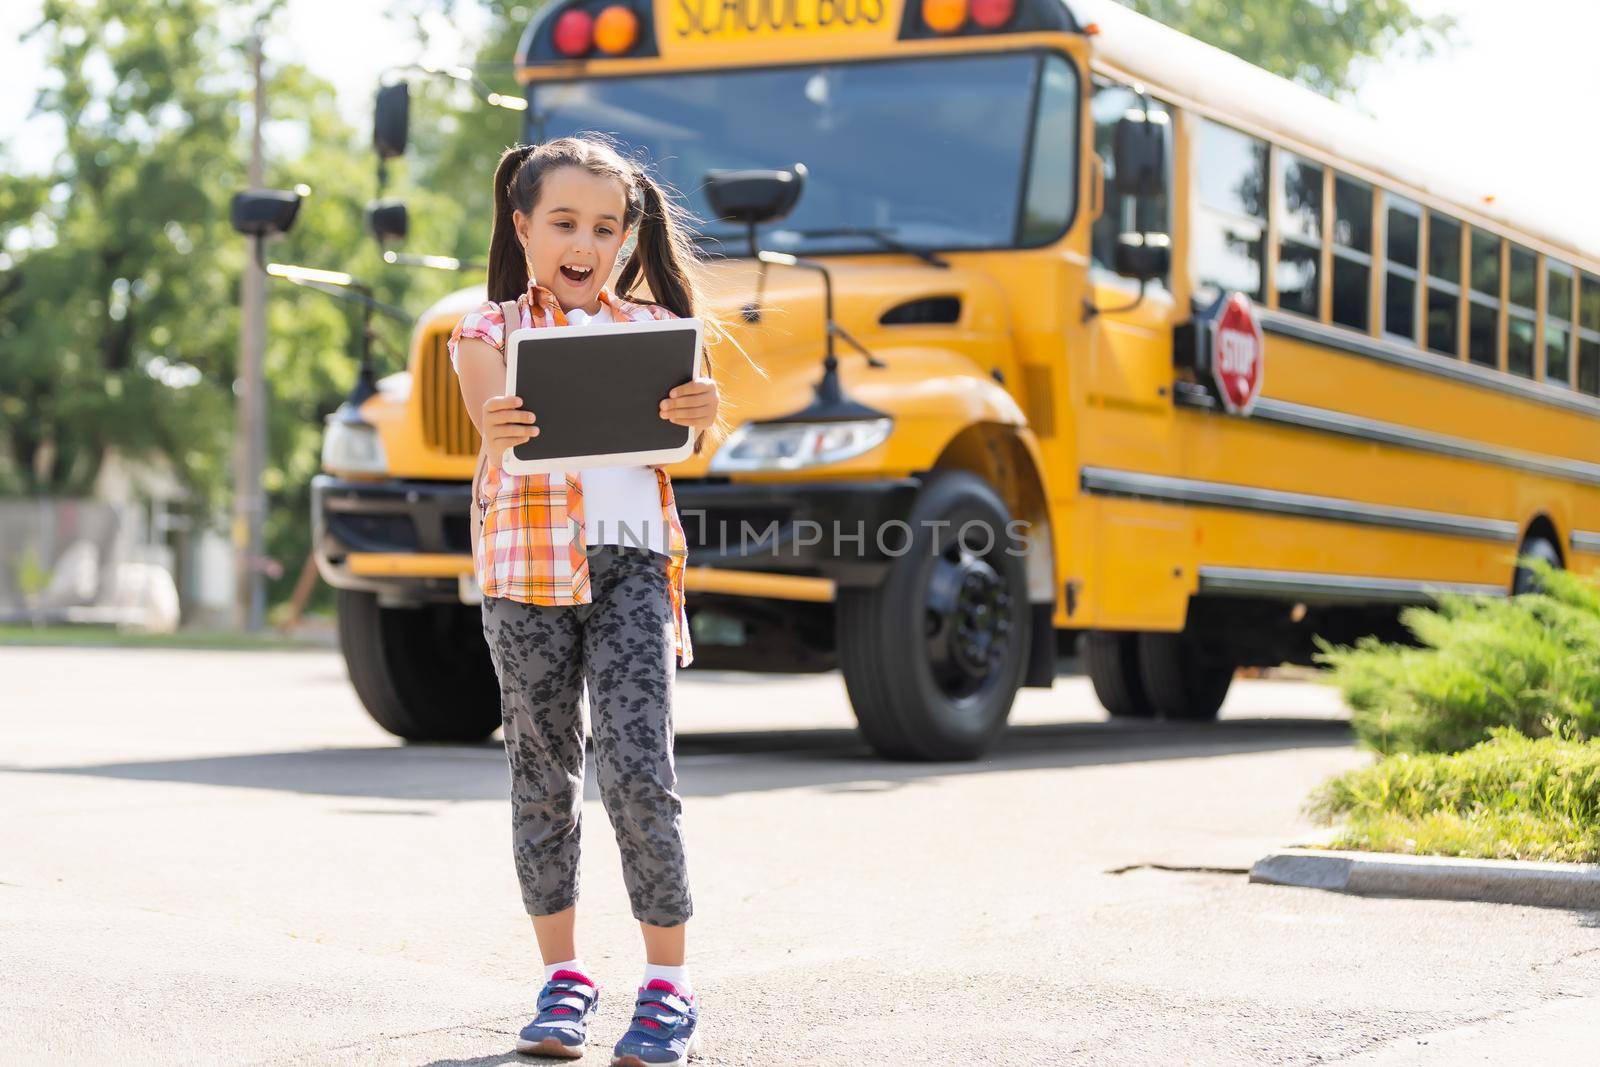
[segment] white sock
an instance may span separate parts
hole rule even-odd
[[[640,986],[647,986],[651,980],[659,978],[670,982],[686,1000],[692,998],[693,992],[687,965],[675,966],[667,966],[647,963],[643,980]]]
[[[586,976],[590,975],[580,957],[568,961],[546,964],[544,970],[546,983],[551,981],[556,973],[561,970],[568,970],[575,971]]]

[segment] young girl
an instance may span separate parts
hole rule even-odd
[[[601,795],[618,841],[632,913],[641,925],[647,961],[630,1026],[615,1048],[612,1065],[683,1065],[694,1048],[699,1009],[685,963],[685,925],[692,912],[673,756],[672,687],[675,657],[686,667],[693,656],[683,600],[684,538],[667,472],[659,467],[599,468],[556,475],[513,476],[499,467],[502,452],[537,435],[536,413],[505,394],[503,343],[509,329],[695,315],[694,255],[676,207],[646,171],[597,139],[565,138],[506,150],[496,169],[487,302],[460,320],[448,343],[467,409],[485,441],[472,494],[481,530],[473,539],[484,631],[501,687],[504,740],[511,771],[515,866],[546,970],[535,1018],[519,1033],[518,1051],[568,1058],[580,1057],[600,992],[574,948],[584,750],[580,692],[587,680]],[[696,430],[695,452],[716,420],[720,394],[710,376],[674,388],[659,408],[661,417]],[[617,280],[618,296],[604,285],[629,234],[637,241]],[[642,279],[655,302],[634,302],[632,287]]]

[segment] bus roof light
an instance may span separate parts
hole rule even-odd
[[[925,24],[932,30],[939,33],[952,33],[960,29],[967,17],[967,0],[922,0],[922,14]]]
[[[558,52],[566,57],[579,57],[588,52],[594,40],[594,20],[585,10],[573,9],[564,13],[557,19],[553,34],[553,42]]]
[[[601,51],[609,55],[620,55],[632,47],[638,39],[638,18],[630,7],[620,4],[612,4],[601,11],[595,22],[593,34],[595,46]]]
[[[1012,17],[1016,9],[1015,0],[972,0],[971,13],[974,22],[983,29],[994,30],[1003,27]]]

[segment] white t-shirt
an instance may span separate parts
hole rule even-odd
[[[647,465],[583,469],[579,471],[583,489],[586,543],[637,546],[668,554],[668,537],[663,518],[657,473]],[[570,325],[583,325],[614,322],[610,307],[602,303],[600,310],[591,317],[580,308],[564,312]]]

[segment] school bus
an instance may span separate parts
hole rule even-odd
[[[670,468],[690,541],[689,596],[700,665],[799,670],[839,665],[865,739],[890,759],[972,759],[992,745],[1021,686],[1051,686],[1058,643],[1077,642],[1098,697],[1113,716],[1214,719],[1237,667],[1309,661],[1313,638],[1396,633],[1397,607],[1449,592],[1503,596],[1530,587],[1527,555],[1586,572],[1600,563],[1600,251],[1567,238],[1559,210],[1520,210],[1394,146],[1363,116],[1111,3],[1065,0],[563,0],[536,15],[518,49],[529,142],[596,129],[645,150],[701,219],[714,308],[750,361],[723,345],[716,363],[734,432],[718,447]],[[499,723],[495,689],[470,589],[466,488],[478,444],[445,356],[444,337],[481,288],[444,299],[418,319],[409,368],[330,426],[327,471],[315,484],[316,548],[323,575],[340,589],[341,633],[353,683],[377,721],[406,738],[483,738]]]

